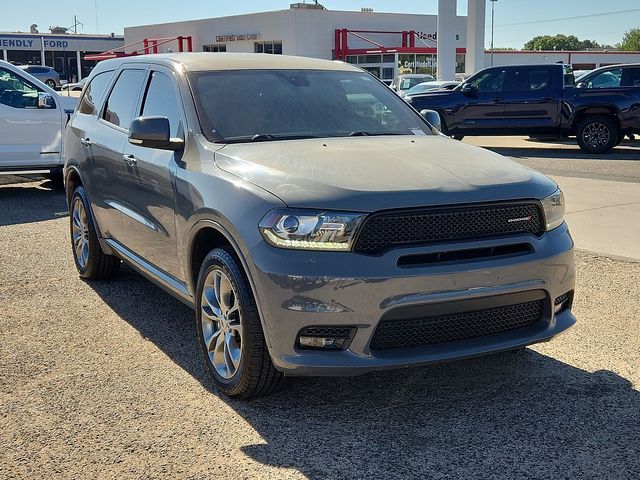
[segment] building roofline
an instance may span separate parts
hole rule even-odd
[[[43,37],[68,38],[73,39],[86,39],[115,40],[124,40],[124,35],[116,35],[112,36],[109,34],[78,34],[68,33],[64,34],[42,33],[18,32],[12,32],[0,31],[0,37],[9,37],[7,36],[15,37],[17,36],[34,37],[38,38]]]

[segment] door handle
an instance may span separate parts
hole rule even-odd
[[[123,155],[122,157],[125,162],[130,166],[134,166],[137,162],[137,158],[134,155],[130,154],[128,155]]]
[[[492,101],[496,102],[500,101],[502,101],[505,99],[502,97],[496,97],[492,98]]]
[[[92,143],[89,138],[81,138],[80,141],[83,146],[88,148],[89,147],[93,144]]]

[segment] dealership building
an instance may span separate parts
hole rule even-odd
[[[438,15],[379,13],[366,9],[359,11],[333,11],[312,3],[291,4],[289,9],[284,10],[125,28],[124,37],[127,53],[146,53],[175,51],[188,49],[183,39],[188,39],[189,50],[209,52],[251,52],[294,55],[344,61],[358,65],[387,82],[402,73],[429,73],[440,79],[453,79],[456,73],[472,73],[491,64],[500,65],[562,62],[574,65],[576,69],[589,69],[608,64],[640,62],[640,52],[582,52],[496,51],[493,56],[484,49],[486,0],[468,0],[468,16],[457,16],[455,0],[438,0]]]
[[[15,64],[25,65],[30,64],[52,66],[60,75],[61,79],[69,81],[78,80],[88,75],[96,62],[92,60],[85,60],[85,55],[98,53],[110,50],[121,50],[124,44],[123,36],[113,35],[97,35],[46,33],[26,33],[0,32],[0,58]]]

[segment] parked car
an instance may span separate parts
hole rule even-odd
[[[72,83],[68,83],[61,86],[61,91],[65,92],[66,91],[81,91],[85,84],[87,80],[87,78],[83,78],[83,79],[77,82]]]
[[[480,71],[452,91],[436,91],[410,97],[408,101],[417,109],[431,109],[439,112],[444,132],[458,139],[466,135],[527,135],[535,137],[552,135],[558,137],[575,135],[581,150],[590,153],[606,153],[620,143],[625,136],[640,131],[640,86],[634,86],[640,76],[640,65],[609,67],[596,70],[580,78],[577,89],[571,67],[558,64],[506,66],[491,67]]]
[[[390,88],[400,94],[406,91],[420,83],[431,81],[435,81],[435,78],[433,76],[426,74],[403,74],[395,77],[390,86]]]
[[[601,67],[591,71],[581,76],[577,82],[577,88],[600,89],[621,89],[636,88],[640,87],[640,63],[636,64],[629,64]]]
[[[451,90],[460,84],[460,82],[454,81],[432,81],[428,82],[425,82],[418,84],[401,94],[399,95],[403,98],[428,92],[434,90]]]
[[[173,53],[101,61],[93,71],[65,134],[65,182],[69,205],[73,258],[82,279],[114,277],[122,260],[195,310],[198,341],[206,367],[220,392],[233,397],[252,398],[273,391],[283,375],[354,375],[380,369],[408,367],[514,349],[552,338],[576,322],[571,310],[574,286],[573,243],[564,220],[564,198],[554,181],[496,154],[446,138],[386,86],[358,68],[345,63],[278,55]],[[377,99],[378,111],[362,107],[366,96]],[[423,115],[438,125],[437,113],[425,111]]]
[[[48,86],[24,71],[7,62],[0,61],[0,173],[23,171],[48,171],[54,179],[62,181],[62,134],[70,114],[74,109],[77,99],[62,97]]]
[[[60,77],[57,71],[53,68],[48,66],[34,65],[24,65],[18,67],[20,68],[44,83],[53,89],[61,85]]]

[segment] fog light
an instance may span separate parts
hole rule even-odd
[[[302,347],[312,348],[335,349],[341,349],[345,341],[345,338],[325,337],[319,337],[299,336],[299,342]]]
[[[569,308],[571,308],[572,304],[573,296],[573,291],[569,291],[557,297],[554,301],[554,313],[557,314]]]
[[[334,327],[332,326],[311,326],[303,328],[299,333],[297,341],[299,348],[315,349],[334,350],[347,349],[356,331],[355,327],[347,326]]]

